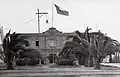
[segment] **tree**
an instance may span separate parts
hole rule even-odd
[[[77,36],[81,42],[81,45],[84,50],[84,51],[82,49],[82,52],[85,52],[86,51],[87,52],[86,55],[88,56],[84,57],[85,59],[85,65],[86,67],[90,67],[93,66],[92,55],[91,57],[90,46],[90,35],[89,31],[93,29],[87,27],[84,33],[83,34],[78,31],[78,30],[74,32],[78,35]],[[80,47],[80,49],[81,49],[81,48]],[[87,53],[88,53],[88,54],[87,55]],[[80,55],[79,54],[79,56],[80,56]]]
[[[88,38],[84,38],[86,37],[81,33],[79,31],[75,31],[75,33],[78,35],[71,35],[67,37],[66,42],[62,50],[59,54],[60,59],[66,59],[67,60],[68,59],[73,61],[78,60],[80,61],[80,58],[83,57],[84,57],[86,61],[85,63],[87,66],[88,53],[89,55],[88,51],[89,53],[88,49],[89,47],[89,43],[86,39]]]
[[[117,50],[118,52],[118,49],[119,45],[120,45],[118,41],[114,40],[109,37],[108,37],[101,33],[98,34],[100,35],[95,36],[94,34],[92,38],[91,37],[90,47],[91,45],[90,50],[91,51],[95,64],[95,69],[100,69],[100,61],[101,63],[103,59],[108,55],[114,54],[116,51]]]
[[[7,66],[7,69],[15,69],[13,67],[13,63],[14,57],[17,52],[19,49],[23,49],[24,50],[26,45],[27,47],[29,44],[27,40],[25,40],[25,36],[20,36],[20,34],[15,33],[15,32],[11,34],[10,33],[11,30],[8,30],[10,31],[6,34],[4,39],[3,40],[3,44],[2,45],[4,50],[5,56],[5,62]]]

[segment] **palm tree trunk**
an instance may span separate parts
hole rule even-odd
[[[110,53],[109,57],[110,55],[109,62],[110,63],[112,63],[112,55]]]
[[[85,67],[88,67],[89,66],[88,63],[89,58],[87,56],[85,59]]]
[[[93,61],[92,56],[90,56],[89,61],[89,67],[93,67]]]
[[[93,58],[95,59],[95,68],[93,69],[101,69],[100,66],[100,62],[99,58],[95,57],[97,58]]]
[[[93,61],[91,56],[87,57],[85,59],[85,66],[88,67],[93,67]]]
[[[12,52],[11,52],[7,49],[6,53],[7,52],[6,56],[7,60],[6,66],[7,64],[7,70],[13,70],[14,68],[13,69],[12,58],[13,57]]]
[[[8,62],[7,66],[7,70],[13,70],[14,69],[12,63],[13,62]]]

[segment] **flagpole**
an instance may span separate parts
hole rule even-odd
[[[54,23],[53,22],[53,12],[54,0],[52,2],[52,28]]]

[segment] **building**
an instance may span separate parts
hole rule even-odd
[[[63,47],[66,40],[67,36],[72,35],[74,34],[72,33],[62,33],[62,32],[57,30],[56,28],[52,27],[50,28],[48,28],[50,29],[42,33],[20,33],[20,34],[25,36],[29,39],[27,39],[30,44],[30,48],[33,48],[39,50],[42,55],[42,57],[46,57],[52,54],[52,55],[56,55],[54,56],[58,55],[58,54]]]

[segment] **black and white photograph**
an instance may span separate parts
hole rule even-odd
[[[120,34],[119,36],[120,28],[120,0],[0,0],[0,77],[120,77]]]

